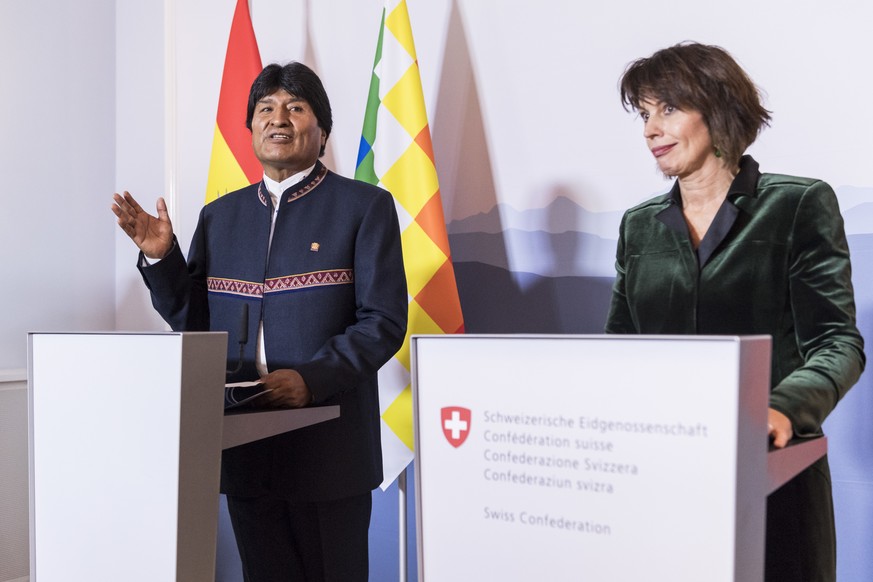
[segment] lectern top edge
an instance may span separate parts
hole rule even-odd
[[[193,335],[222,334],[227,332],[205,331],[187,331],[183,332],[170,330],[164,331],[143,331],[121,330],[112,331],[108,330],[72,331],[68,330],[64,331],[57,331],[47,330],[45,331],[31,331],[27,332],[27,336],[40,335],[117,335],[160,336]]]
[[[670,335],[624,334],[413,334],[410,339],[445,339],[456,340],[461,338],[474,339],[540,339],[593,340],[611,340],[676,341],[686,342],[691,341],[727,341],[731,342],[746,341],[770,340],[771,336],[767,335]]]

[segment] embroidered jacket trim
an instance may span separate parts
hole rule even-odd
[[[354,272],[350,269],[334,269],[279,277],[267,279],[264,283],[260,283],[214,277],[207,278],[207,288],[210,293],[218,293],[261,298],[266,294],[294,291],[308,288],[335,285],[350,284],[354,282]]]

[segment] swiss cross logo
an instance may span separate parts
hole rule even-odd
[[[456,448],[461,446],[465,441],[470,432],[471,420],[471,411],[467,408],[451,406],[441,408],[441,424],[443,432],[446,438],[451,445]]]

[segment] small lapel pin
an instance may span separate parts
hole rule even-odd
[[[310,251],[313,252],[318,252],[320,248],[320,243],[316,242],[312,242],[310,246]]]

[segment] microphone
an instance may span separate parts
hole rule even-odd
[[[248,340],[249,314],[249,305],[245,301],[242,305],[237,333],[239,345],[239,358],[237,366],[232,370],[226,370],[227,375],[237,374],[242,369],[245,346]]]

